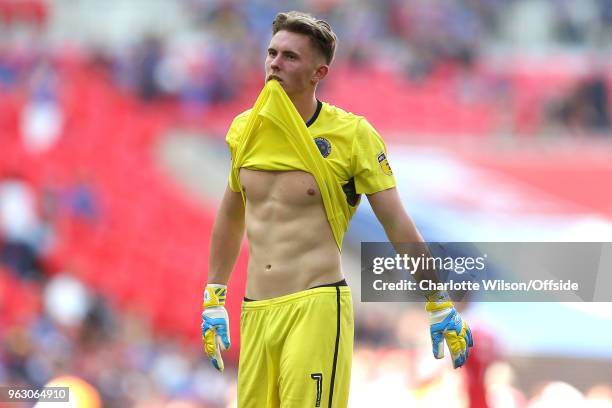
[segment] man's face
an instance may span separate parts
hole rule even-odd
[[[317,70],[321,65],[325,65],[324,59],[313,48],[308,37],[304,35],[281,30],[274,35],[271,40],[269,45],[265,65],[266,82],[273,78],[278,80],[288,95],[296,95],[309,90],[315,85],[318,80]]]

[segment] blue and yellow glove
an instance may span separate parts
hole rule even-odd
[[[227,289],[226,285],[216,284],[210,284],[205,287],[204,294],[202,320],[202,339],[205,351],[214,367],[218,370],[222,372],[224,368],[221,352],[229,349],[230,345],[229,321],[227,312],[225,308],[225,301]]]
[[[445,339],[452,358],[454,368],[460,367],[467,361],[469,354],[469,348],[473,346],[473,340],[471,331],[468,325],[460,316],[457,312],[450,298],[446,292],[437,291],[427,296],[426,309],[429,313],[430,323],[430,330],[433,352],[435,359],[442,359],[444,356],[444,341]]]

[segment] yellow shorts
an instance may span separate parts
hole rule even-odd
[[[241,325],[241,344],[238,379],[238,408],[346,407],[348,403],[354,332],[354,324],[351,292],[348,286],[319,287],[272,299],[244,302],[242,306]]]

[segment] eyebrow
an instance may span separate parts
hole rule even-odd
[[[290,55],[299,57],[300,55],[300,54],[294,51],[288,50],[284,51],[282,51],[281,54],[288,55]],[[272,51],[278,52],[279,51],[272,47],[269,47],[267,51],[269,52]]]

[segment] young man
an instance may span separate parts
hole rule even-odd
[[[232,173],[213,228],[207,286],[205,290],[202,330],[205,349],[213,365],[222,372],[223,364],[220,351],[229,347],[228,317],[224,305],[227,284],[238,254],[246,227],[250,254],[247,275],[246,294],[241,317],[241,347],[238,380],[238,402],[240,407],[347,407],[353,343],[353,316],[351,295],[341,270],[340,253],[344,232],[359,202],[360,195],[365,194],[391,242],[423,242],[422,238],[401,204],[382,139],[366,120],[318,100],[315,95],[317,85],[327,75],[335,50],[336,36],[326,22],[298,12],[278,13],[273,23],[273,33],[265,63],[266,85],[253,109],[239,115],[234,119],[227,136],[232,159]],[[452,303],[444,294],[435,293],[428,299],[427,308],[432,317],[432,337],[435,357],[442,358],[443,336],[447,340],[456,368],[465,362],[471,340],[470,330],[457,314]]]

